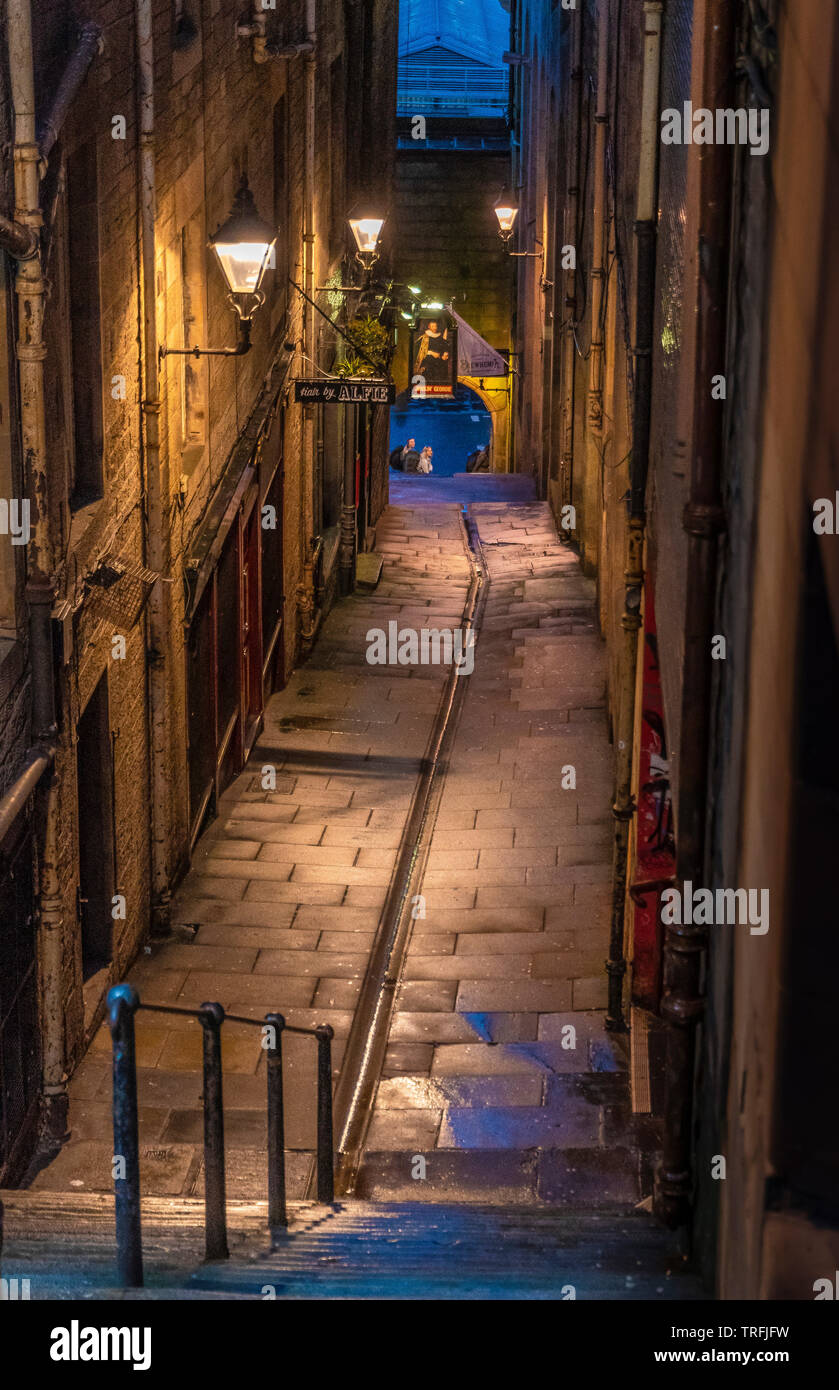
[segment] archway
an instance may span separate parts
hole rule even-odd
[[[395,450],[413,438],[419,451],[426,445],[431,445],[434,474],[445,477],[466,471],[466,460],[472,452],[487,445],[493,446],[495,413],[489,406],[489,398],[474,385],[459,380],[455,400],[412,400],[407,392],[399,395],[390,415],[390,449]]]
[[[466,386],[479,397],[490,415],[492,428],[490,458],[490,470],[494,472],[511,472],[509,453],[510,385],[512,378],[476,378],[463,376],[459,378],[459,382]]]

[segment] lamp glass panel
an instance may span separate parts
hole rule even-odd
[[[494,208],[499,224],[500,231],[512,231],[518,211],[518,207],[499,207]]]
[[[363,253],[372,253],[376,251],[383,224],[385,218],[371,217],[364,217],[360,218],[350,218],[349,222],[359,251]]]
[[[262,277],[271,257],[274,243],[256,242],[217,243],[213,244],[231,293],[254,293],[259,287]]]

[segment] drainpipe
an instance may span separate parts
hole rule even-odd
[[[139,130],[140,274],[143,314],[143,397],[141,414],[144,476],[144,541],[149,568],[166,577],[170,568],[168,517],[169,481],[168,460],[160,447],[160,411],[158,343],[156,316],[155,254],[156,191],[153,22],[152,0],[136,0],[135,17],[139,83]],[[151,791],[150,826],[151,889],[151,927],[153,935],[168,935],[170,902],[169,841],[170,742],[167,656],[169,651],[169,585],[159,578],[152,590],[147,609],[147,674],[150,714],[149,724]]]
[[[32,794],[36,789],[42,777],[54,760],[54,748],[46,746],[30,748],[25,756],[23,769],[14,782],[0,798],[0,844],[10,831],[18,817],[22,814]]]
[[[53,574],[57,553],[50,525],[44,381],[45,345],[43,335],[45,287],[41,261],[40,156],[36,137],[32,32],[29,0],[7,0],[8,53],[14,125],[15,225],[22,229],[31,249],[18,263],[15,285],[18,306],[16,351],[19,365],[21,436],[25,492],[31,504],[31,536],[28,548],[26,593],[29,621],[33,735],[36,742],[53,749],[57,741],[52,650],[51,615],[55,591]],[[63,905],[56,849],[59,831],[59,778],[54,774],[45,789],[39,810],[44,832],[39,836],[38,893],[38,949],[42,1059],[42,1134],[53,1138],[62,1135],[66,1127],[67,1102],[65,1076],[63,999],[64,933]]]
[[[312,302],[315,291],[315,180],[314,176],[316,143],[316,0],[306,0],[305,127],[304,212],[304,285],[308,298],[304,305],[304,349],[310,361],[316,361],[315,311]],[[304,530],[302,545],[304,559],[302,583],[298,587],[298,605],[301,638],[304,654],[311,648],[321,617],[316,611],[313,574],[315,407],[306,403],[303,408],[303,454],[301,514]]]
[[[32,226],[23,225],[0,214],[0,247],[16,260],[25,260],[35,255],[39,248],[39,240]]]
[[[560,473],[560,506],[573,503],[573,472],[576,354],[575,331],[577,319],[577,269],[564,270],[564,315],[563,416]],[[577,249],[579,226],[580,141],[582,118],[582,89],[583,83],[582,54],[583,16],[582,8],[572,11],[573,34],[570,78],[572,85],[571,105],[572,117],[569,135],[568,180],[565,208],[564,243]],[[570,539],[570,531],[563,531],[563,538]]]
[[[355,475],[356,439],[356,407],[348,404],[344,409],[344,458],[343,497],[339,554],[339,588],[342,596],[349,594],[354,589],[354,572],[356,541]]]
[[[718,540],[726,525],[720,490],[725,404],[712,399],[711,380],[726,367],[726,353],[732,171],[732,148],[723,143],[690,147],[689,157],[697,160],[699,212],[698,227],[698,296],[690,493],[683,520],[687,538],[687,572],[677,828],[677,883],[701,884],[705,876],[705,825],[707,808],[711,691],[711,641],[714,629]],[[662,1013],[667,1025],[665,1071],[665,1126],[662,1163],[659,1171],[656,1210],[672,1227],[684,1223],[688,1217],[692,1182],[690,1168],[696,1026],[705,1008],[699,981],[706,938],[704,927],[671,924],[665,929]],[[703,32],[696,36],[696,53],[702,56],[704,92],[709,106],[734,107],[736,8],[726,0],[705,0]]]
[[[42,159],[46,161],[58,137],[66,115],[86,76],[94,57],[103,51],[104,45],[101,28],[93,22],[87,22],[81,28],[78,43],[63,73],[49,114],[39,130],[39,145]]]
[[[588,425],[586,436],[586,475],[588,480],[599,479],[602,473],[603,395],[605,267],[606,224],[607,218],[606,155],[608,114],[608,62],[609,12],[606,0],[599,0],[596,17],[598,41],[593,185],[594,189],[591,282],[591,323],[587,411]]]
[[[615,799],[612,809],[615,822],[613,892],[608,973],[608,1004],[605,1026],[611,1031],[626,1031],[623,1010],[625,912],[630,823],[637,809],[632,792],[633,750],[636,719],[636,677],[644,572],[645,503],[650,437],[656,248],[657,176],[658,168],[660,55],[663,3],[659,0],[647,0],[643,3],[644,47],[638,186],[635,229],[636,245],[636,300],[633,375],[634,388],[629,513],[627,526],[624,609],[621,620],[623,644],[619,669]]]
[[[236,24],[236,35],[241,38],[250,38],[252,42],[252,58],[257,63],[264,63],[268,60],[266,31],[267,25],[267,11],[261,7],[259,0],[255,1],[250,21]]]
[[[267,27],[268,11],[262,7],[260,0],[256,0],[250,21],[236,23],[236,37],[252,39],[252,56],[255,63],[262,64],[274,59],[287,59],[302,53],[311,51],[312,45],[308,40],[300,43],[292,43],[280,48],[270,47],[267,38]]]

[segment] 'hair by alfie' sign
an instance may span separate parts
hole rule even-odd
[[[395,399],[395,385],[391,382],[373,380],[325,379],[299,379],[295,381],[295,401],[311,404],[326,403],[351,404],[392,404]]]

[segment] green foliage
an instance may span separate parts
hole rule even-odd
[[[391,342],[390,330],[378,319],[370,316],[351,318],[345,331],[355,347],[364,351],[366,357],[353,350],[353,346],[346,344],[346,357],[336,367],[336,374],[343,377],[362,377],[382,375],[386,372]],[[372,362],[377,364],[375,369]]]

